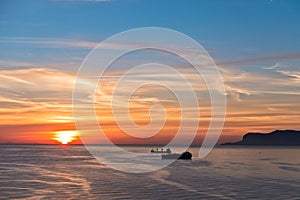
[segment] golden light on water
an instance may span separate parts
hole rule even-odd
[[[54,139],[62,144],[68,144],[73,141],[76,140],[77,136],[77,133],[78,132],[70,130],[72,131],[61,131],[55,132],[55,137]]]

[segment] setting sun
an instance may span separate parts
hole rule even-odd
[[[75,131],[59,131],[58,133],[57,131],[54,139],[62,144],[67,144],[75,140],[77,136],[77,132]]]

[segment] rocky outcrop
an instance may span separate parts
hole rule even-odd
[[[237,142],[229,143],[225,143],[221,145],[275,145],[280,146],[278,145],[285,146],[296,146],[300,145],[300,131],[292,130],[275,130],[275,131],[268,133],[248,133],[244,135],[242,140]]]

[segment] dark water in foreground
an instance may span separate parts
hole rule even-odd
[[[131,174],[118,171],[109,168],[95,160],[82,146],[26,145],[0,145],[0,199],[12,199],[16,198],[33,199],[300,199],[300,148],[264,147],[228,147],[216,148],[204,159],[195,159],[191,161],[177,161],[171,165],[158,171],[144,174]],[[125,147],[134,151],[148,151],[149,147]],[[197,148],[191,148],[192,154],[197,154]]]

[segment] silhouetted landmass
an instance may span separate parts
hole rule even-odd
[[[221,144],[224,145],[262,145],[291,146],[296,146],[300,145],[300,131],[292,130],[275,130],[275,131],[268,133],[248,133],[244,135],[242,141]]]

